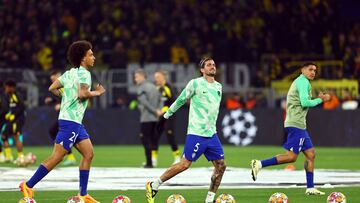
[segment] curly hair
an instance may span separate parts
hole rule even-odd
[[[84,57],[85,57],[88,50],[92,49],[92,45],[90,42],[83,40],[79,41],[77,41],[72,43],[69,48],[67,54],[67,58],[70,63],[74,66],[76,67],[80,67],[81,62]]]

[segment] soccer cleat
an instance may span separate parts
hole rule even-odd
[[[6,163],[10,163],[14,161],[14,160],[13,156],[9,156],[11,157],[5,157],[5,161]]]
[[[147,182],[146,185],[146,196],[148,203],[154,203],[155,198],[155,194],[156,195],[158,191],[157,190],[153,190],[152,186],[152,182]]]
[[[33,190],[26,185],[26,182],[21,182],[19,186],[20,190],[23,194],[24,198],[25,197],[33,198],[34,193]]]
[[[84,196],[81,196],[79,193],[78,195],[80,198],[81,199],[86,203],[100,203],[100,202],[96,200],[88,194]]]
[[[252,174],[252,178],[255,182],[256,181],[258,172],[260,171],[261,167],[261,162],[258,160],[252,160],[251,163]]]
[[[0,153],[0,163],[5,163],[5,157],[3,153]]]
[[[319,189],[313,188],[307,188],[305,194],[308,195],[325,195],[325,193],[321,191],[317,190]]]
[[[76,165],[76,160],[65,159],[67,160],[63,161],[61,165],[64,166],[72,166]]]

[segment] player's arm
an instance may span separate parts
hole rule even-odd
[[[89,85],[84,83],[80,83],[80,85],[78,95],[81,100],[90,99],[88,98],[99,96],[103,94],[105,92],[105,88],[101,85],[99,84],[96,86],[94,91],[90,91],[89,89]]]
[[[195,94],[194,80],[191,80],[187,85],[184,90],[183,90],[179,96],[175,101],[169,108],[164,115],[164,118],[168,119],[171,116],[182,106]]]
[[[305,79],[301,80],[297,80],[296,83],[297,89],[298,89],[301,106],[304,108],[311,107],[313,107],[317,105],[322,103],[323,101],[321,98],[311,99],[309,94],[308,90],[310,83]]]
[[[62,91],[60,90],[63,86],[61,82],[59,81],[61,80],[56,79],[51,85],[48,90],[54,95],[58,97],[61,97],[62,95]]]

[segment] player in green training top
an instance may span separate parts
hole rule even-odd
[[[52,84],[49,89],[53,94],[62,98],[59,116],[59,131],[55,139],[54,149],[52,155],[41,164],[33,176],[26,182],[19,184],[24,197],[33,197],[33,192],[32,188],[53,169],[56,165],[60,163],[73,146],[81,153],[82,157],[79,168],[80,178],[80,189],[78,196],[86,203],[96,203],[98,202],[87,193],[87,187],[90,167],[93,156],[93,146],[82,122],[89,98],[102,95],[105,91],[103,86],[99,85],[91,92],[91,75],[89,70],[94,64],[95,58],[92,49],[91,43],[84,41],[76,41],[69,46],[68,55],[68,60],[74,67],[66,72],[56,80]]]
[[[303,152],[305,156],[305,162],[304,167],[306,172],[307,188],[305,194],[310,195],[324,195],[325,193],[314,188],[314,183],[313,176],[314,170],[315,150],[311,141],[309,134],[306,129],[306,117],[309,107],[313,107],[321,103],[330,99],[330,95],[320,92],[318,98],[312,99],[310,79],[311,81],[315,78],[317,66],[313,63],[307,63],[301,66],[302,75],[295,79],[290,88],[287,95],[286,116],[284,126],[288,136],[286,142],[283,146],[287,151],[286,153],[278,155],[269,159],[260,161],[256,160],[251,160],[252,173],[252,177],[254,181],[257,179],[257,174],[261,168],[273,165],[295,162],[297,159],[299,152]]]
[[[203,153],[207,159],[212,162],[215,168],[211,178],[211,183],[205,202],[210,203],[214,201],[215,194],[221,182],[221,180],[226,168],[223,149],[220,141],[216,133],[216,121],[218,116],[220,103],[222,96],[222,86],[219,82],[215,81],[216,67],[214,60],[210,58],[203,58],[199,64],[202,77],[197,78],[190,81],[180,95],[163,116],[166,120],[171,116],[183,105],[190,99],[190,108],[186,142],[185,143],[183,157],[180,162],[173,165],[158,178],[153,181],[146,184],[146,196],[149,203],[153,203],[159,186],[166,181],[189,168],[193,161],[196,161]]]

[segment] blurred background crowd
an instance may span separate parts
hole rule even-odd
[[[321,79],[340,79],[345,78],[359,80],[360,74],[360,19],[358,10],[360,3],[356,1],[314,0],[296,0],[292,1],[282,0],[226,0],[222,1],[212,0],[205,1],[185,0],[168,1],[164,0],[138,0],[134,1],[86,0],[58,1],[50,0],[0,0],[0,68],[11,68],[40,70],[45,72],[66,67],[66,52],[70,43],[79,39],[87,39],[93,43],[96,56],[96,69],[126,69],[127,65],[133,63],[142,64],[156,62],[160,63],[185,64],[196,62],[203,56],[211,56],[219,63],[227,63],[240,62],[250,64],[252,77],[251,86],[255,88],[270,87],[271,81],[282,79],[292,72],[290,61],[329,61],[323,66],[332,66],[325,71],[321,71]],[[251,93],[246,93],[244,97],[251,98]]]

